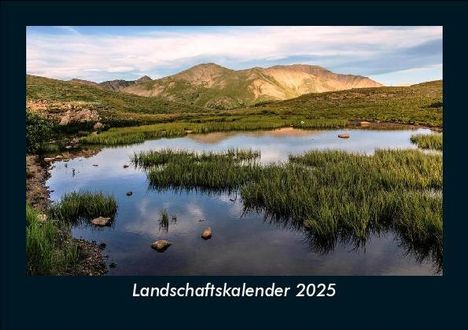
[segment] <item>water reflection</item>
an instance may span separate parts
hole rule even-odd
[[[350,130],[351,139],[343,140],[336,138],[342,130],[326,131],[306,131],[289,129],[284,131],[217,133],[213,135],[191,135],[181,138],[154,140],[135,145],[101,149],[95,156],[71,159],[66,168],[63,162],[57,162],[50,172],[51,176],[47,183],[52,191],[51,200],[59,200],[64,193],[80,190],[101,191],[115,196],[119,208],[111,227],[97,228],[86,225],[80,225],[73,228],[73,236],[105,243],[109,263],[115,262],[118,267],[110,269],[109,275],[377,275],[381,274],[434,275],[437,271],[437,265],[431,258],[432,252],[417,248],[395,230],[372,230],[360,241],[342,234],[330,237],[322,237],[297,225],[298,222],[267,215],[261,210],[245,210],[238,192],[167,189],[153,189],[149,187],[145,172],[133,167],[123,168],[134,152],[167,148],[203,151],[220,151],[232,148],[249,148],[262,151],[262,163],[280,162],[287,160],[289,154],[299,154],[312,149],[339,149],[360,152],[373,153],[376,148],[415,148],[410,141],[410,135],[417,133],[431,133],[427,130],[384,131]],[[165,253],[155,253],[150,246],[156,239],[167,239],[174,244]],[[200,238],[201,231],[209,225],[214,230],[212,239],[205,241]],[[167,229],[161,228],[161,210],[166,210],[169,218]],[[132,196],[126,196],[127,191],[133,191]]]

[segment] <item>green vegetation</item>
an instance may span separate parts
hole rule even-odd
[[[277,102],[264,103],[248,108],[225,111],[212,111],[208,113],[188,114],[158,124],[121,128],[113,128],[98,135],[90,135],[82,139],[84,143],[92,144],[113,145],[136,143],[149,139],[184,136],[189,130],[193,133],[206,133],[220,131],[272,129],[291,126],[296,128],[313,129],[323,129],[338,128],[349,126],[352,121],[388,122],[398,124],[408,124],[440,127],[442,123],[442,81],[437,81],[408,87],[390,87],[368,88],[304,95],[294,99]]]
[[[169,227],[169,217],[168,213],[166,209],[164,209],[160,211],[159,226],[159,228],[167,232]]]
[[[40,214],[27,204],[26,207],[26,218],[27,222],[26,233],[27,269],[28,274],[33,275],[47,275],[60,274],[65,272],[77,262],[78,258],[78,251],[77,247],[66,233],[70,231],[65,224],[49,219],[40,219]]]
[[[442,81],[434,81],[407,87],[387,87],[352,89],[343,91],[312,94],[307,94],[294,99],[278,102],[269,103],[256,107],[258,111],[267,111],[284,114],[304,114],[309,120],[322,119],[339,119],[375,121],[442,127]]]
[[[425,149],[442,150],[443,148],[443,139],[442,134],[432,134],[428,135],[424,134],[416,134],[418,135],[413,135],[411,138],[411,142],[416,144],[419,148]]]
[[[210,93],[186,92],[187,99],[182,98],[179,103],[169,101],[156,97],[147,97],[112,91],[96,86],[73,82],[69,82],[27,75],[27,97],[30,102],[45,102],[48,114],[67,110],[69,105],[75,108],[96,110],[104,123],[112,129],[97,135],[90,135],[82,140],[86,143],[114,145],[141,142],[147,139],[182,136],[189,131],[196,133],[205,133],[217,131],[271,129],[290,126],[308,129],[323,129],[344,127],[355,121],[365,121],[442,127],[442,81],[437,81],[405,87],[386,87],[364,88],[333,92],[307,94],[296,98],[284,101],[264,101],[251,106],[229,110],[220,110],[225,102],[238,101],[234,87],[232,96],[228,99],[214,97]],[[196,104],[205,104],[209,98],[214,101],[205,108],[191,104],[193,97],[198,98]],[[180,82],[170,88],[187,88],[187,86],[179,86]],[[142,83],[150,88],[154,81]],[[232,86],[236,86],[239,82],[233,82]]]
[[[53,132],[53,124],[37,115],[28,111],[26,113],[26,143],[27,153],[32,153],[39,152],[47,143],[52,136]]]
[[[83,220],[87,220],[87,221],[100,216],[109,217],[113,218],[117,210],[117,204],[114,197],[104,195],[103,193],[81,192],[73,192],[64,195],[60,201],[51,207],[51,213],[53,217],[70,223],[76,223]]]
[[[229,149],[227,151],[220,153],[208,152],[202,153],[180,150],[180,151],[169,149],[164,149],[157,151],[153,151],[141,152],[137,154],[135,153],[131,161],[137,166],[145,168],[149,168],[155,166],[162,165],[173,162],[183,163],[181,162],[190,163],[212,161],[210,162],[219,161],[225,161],[236,162],[252,160],[260,157],[260,152],[251,150]]]
[[[204,108],[169,101],[154,97],[145,97],[124,93],[115,92],[94,86],[75,82],[58,80],[35,76],[27,75],[27,99],[31,101],[38,100],[45,100],[55,103],[64,103],[71,102],[77,105],[80,103],[88,108],[92,108],[101,111],[111,110],[118,113],[155,114],[166,114],[180,112],[200,112]]]
[[[89,135],[81,140],[86,144],[107,145],[119,145],[143,142],[144,140],[162,138],[179,137],[191,133],[197,134],[224,131],[246,131],[266,129],[272,129],[284,127],[311,128],[335,128],[346,127],[347,121],[343,120],[329,120],[305,121],[305,118],[294,116],[290,116],[286,118],[254,116],[234,117],[229,121],[214,121],[212,120],[200,123],[194,122],[179,122],[139,126],[135,127],[117,128],[112,128],[100,134]]]
[[[148,153],[150,159],[156,159],[152,168],[150,162],[140,161],[145,156],[139,155],[140,162],[146,168],[149,181],[155,188],[216,189],[239,190],[246,210],[262,210],[271,218],[306,230],[312,234],[315,247],[323,251],[334,246],[338,240],[350,240],[358,244],[363,243],[371,232],[394,229],[408,246],[423,257],[432,256],[438,263],[442,263],[442,154],[425,154],[417,150],[379,150],[372,156],[335,151],[313,151],[300,156],[291,156],[288,164],[262,166],[258,163],[234,161],[228,156],[210,154],[205,156],[187,157],[187,152],[181,152],[178,158],[174,153],[160,161],[168,151]]]
[[[258,166],[254,160],[260,156],[259,151],[243,150],[231,150],[221,153],[193,153],[185,151],[173,151],[164,150],[158,151],[143,152],[134,156],[133,161],[135,164],[147,170],[150,183],[155,187],[195,188],[194,187],[213,189],[236,189],[241,185],[251,180],[262,171],[262,167]]]

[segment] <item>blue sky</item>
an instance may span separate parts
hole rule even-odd
[[[335,26],[273,27],[110,27],[32,26],[27,28],[27,73],[65,80],[77,78],[100,82],[105,80],[120,79],[132,80],[146,74],[153,78],[158,78],[176,73],[197,64],[212,62],[233,69],[243,69],[256,66],[265,67],[280,64],[310,64],[319,65],[337,73],[357,74],[370,77],[386,85],[404,85],[442,78],[442,26],[395,27]]]

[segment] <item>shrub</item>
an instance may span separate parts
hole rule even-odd
[[[26,147],[28,153],[34,153],[39,151],[42,145],[50,139],[52,135],[53,129],[53,125],[45,119],[42,118],[36,114],[26,111]]]

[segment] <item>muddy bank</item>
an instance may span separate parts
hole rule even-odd
[[[46,181],[49,175],[47,169],[49,164],[36,155],[26,155],[26,198],[28,203],[36,209],[42,212],[46,212],[50,204],[48,187],[46,185]],[[69,269],[63,274],[58,275],[101,275],[107,272],[107,267],[104,261],[103,250],[98,246],[96,242],[91,242],[80,239],[76,239],[72,238],[70,231],[62,233],[61,239],[63,244],[76,244],[78,248],[79,260],[73,269]]]

